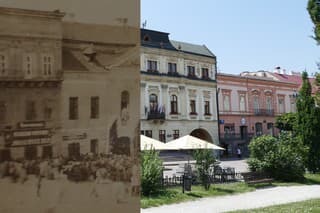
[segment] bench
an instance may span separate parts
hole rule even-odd
[[[271,184],[273,180],[270,176],[265,173],[261,172],[245,172],[247,173],[242,173],[243,178],[246,184],[247,183],[248,185],[253,184],[264,183],[268,183]]]

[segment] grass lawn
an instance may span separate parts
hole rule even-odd
[[[280,205],[276,205],[274,206],[261,208],[248,210],[238,211],[234,211],[232,212],[243,213],[249,213],[247,212],[254,213],[261,213],[259,212],[270,213],[279,212],[284,213],[288,212],[289,213],[315,213],[319,213],[320,211],[320,199],[313,199],[311,200],[310,200],[299,202],[292,203]]]
[[[141,208],[146,208],[158,206],[168,204],[176,203],[198,199],[198,198],[219,196],[236,194],[241,193],[253,191],[257,188],[265,186],[267,184],[258,184],[249,186],[241,181],[236,183],[212,184],[209,191],[205,191],[202,186],[192,186],[192,191],[188,192],[182,193],[182,186],[178,187],[168,188],[163,190],[159,193],[155,195],[152,195],[148,197],[144,196],[141,197]],[[303,185],[320,184],[320,174],[305,174],[305,181],[299,183],[293,182],[295,183],[287,182],[273,182],[272,185],[275,186],[286,186]]]

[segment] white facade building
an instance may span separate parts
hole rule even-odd
[[[190,134],[214,143],[219,143],[218,138],[218,133],[216,91],[216,57],[203,45],[197,45],[174,41],[170,41],[168,37],[168,33],[159,32],[145,29],[141,29],[141,34],[141,101],[141,134],[166,142],[185,135]]]

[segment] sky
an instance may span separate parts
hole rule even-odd
[[[307,4],[307,0],[270,0],[266,1],[258,0],[239,0],[235,1],[217,0],[200,0],[196,1],[188,0],[163,0],[159,1],[151,0],[141,0],[141,23],[147,21],[146,28],[170,33],[169,38],[175,40],[197,44],[206,45],[217,57],[217,62],[218,72],[234,74],[238,74],[244,71],[255,71],[262,70],[273,71],[275,67],[279,66],[287,71],[301,71],[306,70],[310,74],[318,72],[317,62],[320,62],[320,48],[312,37],[313,35],[313,25],[306,10]]]

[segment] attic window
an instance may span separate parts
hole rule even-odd
[[[145,41],[150,41],[150,39],[149,35],[145,35],[143,39]]]
[[[91,45],[84,49],[83,53],[84,57],[85,55],[86,57],[89,62],[93,62],[95,59],[96,55],[96,51],[94,49],[92,43]]]

